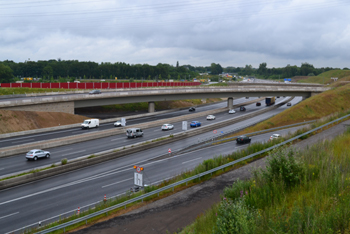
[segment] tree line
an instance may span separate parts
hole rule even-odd
[[[176,66],[159,63],[154,66],[146,64],[128,64],[123,62],[111,63],[98,63],[89,61],[67,60],[59,60],[37,61],[27,61],[18,63],[8,60],[0,62],[0,83],[12,82],[22,77],[40,77],[42,82],[60,82],[71,81],[77,79],[115,79],[138,80],[191,80],[196,77],[201,73],[208,73],[212,75],[217,75],[223,73],[233,73],[242,76],[256,76],[260,78],[267,78],[271,79],[288,78],[295,76],[308,76],[317,75],[329,70],[340,69],[331,67],[321,68],[315,68],[312,64],[306,63],[302,63],[300,67],[288,65],[281,68],[268,68],[265,62],[260,64],[258,68],[253,68],[251,64],[244,67],[235,67],[231,66],[224,68],[219,64],[213,63],[209,66],[198,66],[184,65],[180,66],[178,60]]]

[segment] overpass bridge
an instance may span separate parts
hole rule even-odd
[[[228,102],[228,107],[232,108],[234,98],[247,97],[282,96],[300,96],[307,98],[319,93],[323,92],[330,89],[319,85],[270,85],[265,83],[263,84],[230,86],[218,87],[209,86],[169,88],[162,88],[119,90],[102,92],[102,94],[90,95],[88,93],[78,94],[71,94],[44,96],[26,97],[0,100],[0,108],[8,110],[36,111],[53,112],[62,112],[74,114],[74,109],[78,108],[130,103],[149,102],[148,112],[155,112],[155,106],[154,102],[159,101],[190,99],[219,98],[227,98]]]

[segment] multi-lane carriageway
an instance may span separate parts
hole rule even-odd
[[[193,137],[175,142],[170,145],[164,145],[102,163],[86,168],[16,187],[0,191],[0,229],[2,234],[27,226],[36,225],[40,221],[48,222],[53,220],[44,221],[52,217],[57,220],[61,216],[70,215],[79,207],[83,209],[90,205],[103,199],[104,193],[109,198],[123,193],[133,187],[133,165],[142,165],[145,169],[145,183],[153,184],[176,175],[185,170],[189,170],[193,168],[204,160],[222,154],[228,154],[247,146],[238,146],[235,142],[231,142],[179,155],[163,160],[156,158],[167,153],[168,147],[174,151],[195,143],[199,140],[213,135],[213,131]],[[124,145],[130,141],[145,141],[147,137],[154,138],[161,133],[160,128],[145,129],[145,139],[140,138],[127,140],[123,135],[121,140],[118,136],[95,140],[93,146],[91,142],[82,146],[75,144],[62,147],[63,152],[54,154],[49,160],[40,160],[34,163],[50,164],[58,160],[60,156],[67,157],[75,157],[83,146],[87,151],[80,154],[90,154],[94,151],[100,151],[100,144],[111,147],[116,141]],[[242,125],[272,116],[289,107],[285,105],[269,112],[217,130],[218,132],[230,130]],[[259,142],[266,141],[272,133],[252,137],[252,142]],[[217,114],[217,122],[232,116],[225,113]],[[253,104],[246,107],[249,112],[259,108]],[[298,128],[277,131],[283,135]],[[21,158],[18,162],[25,161],[24,155],[7,158]],[[298,97],[293,99],[292,106],[302,99]],[[180,128],[180,123],[175,123],[175,131]],[[76,152],[71,155],[64,155],[68,152]],[[204,117],[199,121],[205,122]],[[49,150],[54,153],[54,148]],[[285,99],[281,97],[278,101]]]

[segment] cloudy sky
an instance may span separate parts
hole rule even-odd
[[[219,63],[223,66],[244,66],[249,64],[257,68],[261,62],[266,62],[268,67],[283,67],[288,64],[300,66],[305,61],[317,67],[350,67],[350,0],[344,0],[175,0],[60,0],[0,0],[0,61],[11,60],[18,62],[55,59],[103,62],[124,62],[132,64],[150,64],[167,63],[175,66],[177,60],[181,65],[188,64],[195,66],[209,66],[212,62]]]

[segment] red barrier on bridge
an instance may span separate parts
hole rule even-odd
[[[40,88],[73,89],[119,89],[132,88],[155,87],[163,87],[184,86],[196,86],[202,84],[199,82],[150,82],[138,83],[134,82],[116,83],[111,83],[107,82],[103,83],[98,82],[90,83],[81,83],[71,82],[69,83],[1,83],[0,86],[6,88],[19,88],[23,87],[28,88]]]

